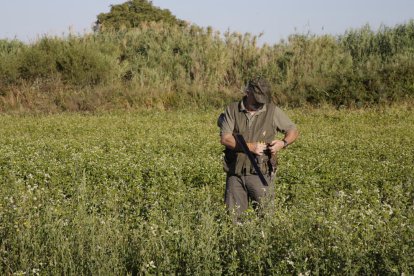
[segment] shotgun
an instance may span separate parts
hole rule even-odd
[[[241,147],[243,151],[248,157],[261,181],[264,186],[268,186],[268,184],[257,163],[256,159],[250,151],[244,138],[241,134],[235,134],[234,136],[236,140],[236,141]]]

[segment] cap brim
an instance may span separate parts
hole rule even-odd
[[[255,97],[256,102],[263,104],[265,104],[269,102],[269,101],[266,96],[262,95],[259,95],[255,93],[253,93],[254,99]]]

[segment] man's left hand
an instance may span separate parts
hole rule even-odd
[[[284,142],[281,140],[274,140],[269,144],[269,148],[270,150],[272,155],[276,154],[276,153],[282,149],[283,149],[284,145]]]

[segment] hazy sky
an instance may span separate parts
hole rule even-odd
[[[273,44],[293,33],[331,34],[342,34],[350,28],[359,28],[367,23],[375,30],[382,24],[389,26],[405,23],[410,19],[414,19],[414,0],[291,0],[175,0],[153,0],[154,5],[169,10],[180,19],[186,20],[203,27],[210,26],[223,33],[227,30],[244,33],[248,32],[256,35],[264,33],[259,42]],[[0,39],[6,38],[11,39],[15,38],[28,42],[34,42],[39,36],[48,35],[66,35],[71,30],[76,33],[90,32],[97,15],[102,12],[109,12],[111,4],[115,5],[126,2],[126,0],[32,0],[3,0],[0,6]]]

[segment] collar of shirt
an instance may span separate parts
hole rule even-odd
[[[249,115],[249,111],[246,108],[244,104],[244,99],[247,97],[245,96],[240,102],[239,106],[239,110],[245,113],[248,113]],[[256,115],[266,111],[266,104],[264,104],[263,107],[262,107],[253,114]]]

